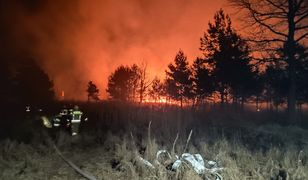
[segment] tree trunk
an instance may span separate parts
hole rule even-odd
[[[256,101],[256,111],[260,111],[259,106],[259,96],[257,94]]]
[[[290,123],[294,124],[296,119],[296,91],[295,74],[295,69],[292,67],[290,67],[289,72],[289,85],[288,102],[288,118]]]
[[[180,105],[182,109],[183,106],[183,96],[181,96],[180,101]]]
[[[220,91],[221,107],[223,107],[224,106],[225,100],[224,88],[222,87]]]
[[[242,96],[241,101],[241,110],[244,110],[244,104],[245,100],[244,96]]]
[[[289,123],[295,123],[296,115],[296,96],[295,67],[295,61],[294,57],[295,53],[295,46],[296,46],[294,38],[295,32],[295,24],[294,20],[295,14],[294,4],[295,4],[294,0],[288,0],[289,5],[288,20],[288,37],[286,47],[288,65],[289,81],[288,103],[288,117]]]
[[[140,105],[143,101],[143,96],[144,92],[142,88],[140,91],[139,99],[139,103]]]

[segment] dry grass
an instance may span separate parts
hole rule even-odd
[[[83,127],[82,133],[77,137],[72,137],[62,131],[55,133],[53,139],[40,134],[27,144],[13,140],[0,140],[0,179],[11,180],[44,179],[84,179],[66,164],[62,160],[53,149],[48,142],[53,141],[62,152],[64,156],[73,162],[83,170],[90,173],[99,179],[154,179],[173,179],[186,180],[211,178],[210,173],[199,177],[188,164],[177,171],[170,171],[162,165],[155,165],[155,169],[149,168],[138,160],[139,156],[151,162],[155,160],[157,151],[161,149],[168,149],[173,156],[185,152],[201,154],[205,160],[216,160],[220,167],[226,168],[220,173],[226,180],[253,179],[270,179],[277,180],[287,174],[287,179],[303,180],[308,178],[308,131],[298,127],[284,127],[276,124],[260,125],[247,124],[239,126],[234,123],[230,126],[218,125],[209,121],[216,119],[227,120],[223,118],[239,119],[242,123],[243,117],[250,117],[245,114],[241,116],[235,112],[233,117],[229,114],[224,116],[219,113],[208,112],[207,122],[203,119],[205,115],[201,115],[196,112],[186,111],[182,112],[177,109],[162,110],[136,109],[118,109],[114,111],[119,114],[98,114],[99,118],[105,119],[104,124],[94,123],[88,127]],[[192,128],[194,133],[189,134]]]

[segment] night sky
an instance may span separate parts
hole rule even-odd
[[[168,64],[172,62],[179,49],[183,50],[191,63],[197,56],[201,56],[200,48],[200,38],[208,27],[208,22],[213,20],[214,13],[221,8],[232,15],[231,9],[225,0],[194,0],[190,1],[184,0],[120,0],[116,1],[111,0],[1,0],[1,15],[0,44],[2,57],[17,58],[26,56],[36,59],[54,82],[57,95],[64,89],[66,98],[85,99],[87,82],[91,80],[96,83],[101,91],[101,96],[105,99],[107,79],[111,72],[121,64],[125,65],[140,64],[145,61],[148,65],[148,70],[150,77],[158,76],[163,79]],[[235,17],[231,20],[236,23],[237,19]]]

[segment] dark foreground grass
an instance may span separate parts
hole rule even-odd
[[[48,130],[43,128],[33,116],[25,122],[10,128],[21,135],[11,136],[0,141],[0,179],[10,180],[19,179],[84,179],[62,160],[52,146],[54,142],[66,158],[73,162],[84,171],[90,173],[98,179],[214,179],[210,173],[200,176],[195,173],[191,167],[185,166],[176,172],[168,170],[162,164],[154,169],[148,168],[138,160],[139,156],[154,163],[157,150],[164,149],[172,152],[174,146],[174,154],[183,154],[189,132],[193,130],[186,152],[193,153],[200,153],[205,160],[214,160],[218,162],[219,166],[225,168],[221,173],[224,178],[233,180],[246,179],[308,179],[308,131],[300,127],[278,125],[279,119],[283,120],[284,115],[280,113],[257,112],[242,111],[231,109],[219,110],[214,107],[210,107],[199,109],[180,109],[176,107],[150,106],[117,105],[112,103],[105,104],[85,104],[81,105],[90,120],[82,126],[80,135],[72,138],[64,129],[58,130]],[[178,134],[178,139],[174,145],[174,140]]]

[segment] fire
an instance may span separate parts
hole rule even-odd
[[[167,98],[160,98],[159,101],[159,103],[167,103]]]
[[[146,103],[167,103],[167,98],[165,97],[160,97],[159,99],[147,98],[143,101]]]
[[[161,97],[158,99],[154,99],[149,97],[145,99],[144,99],[143,103],[154,104],[165,104],[172,105],[176,105],[180,106],[180,102],[171,100],[166,97]]]

